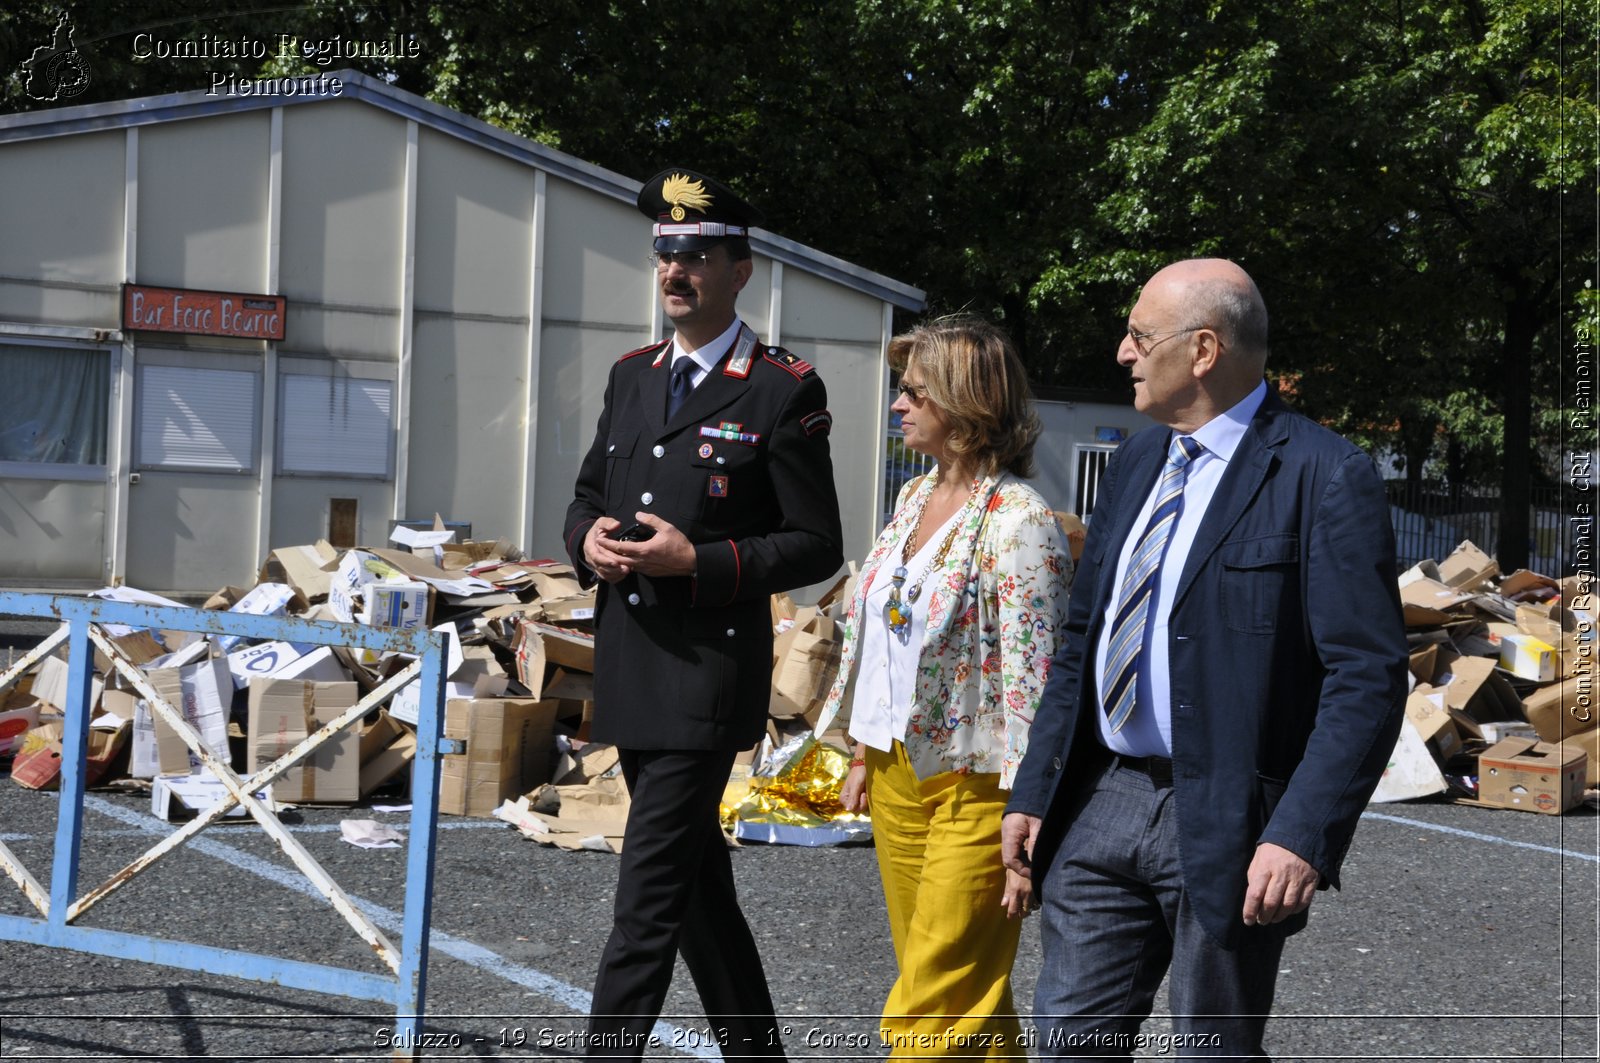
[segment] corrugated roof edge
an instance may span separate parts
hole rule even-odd
[[[0,144],[249,111],[280,106],[300,106],[335,99],[359,100],[558,176],[631,205],[642,182],[557,151],[354,70],[326,71],[326,79],[338,78],[344,87],[341,96],[215,96],[202,89],[163,95],[0,115]],[[925,307],[925,291],[766,230],[756,230],[751,241],[754,248],[777,261],[803,269],[913,312]]]

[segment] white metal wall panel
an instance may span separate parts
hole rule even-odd
[[[135,464],[144,467],[203,469],[220,472],[243,472],[253,469],[258,427],[258,374],[241,370],[188,368],[148,365],[139,368],[136,400],[138,441]]]
[[[472,521],[475,533],[515,538],[522,522],[520,473],[526,402],[527,326],[418,314],[415,331],[410,469],[404,513],[412,519],[429,518],[437,511],[448,519]]]
[[[291,480],[276,479],[269,528],[269,542],[274,546],[310,544],[329,535],[330,499],[354,499],[357,504],[357,543],[382,545],[387,542],[393,487],[389,481],[330,478],[295,477]]]
[[[592,441],[604,401],[604,392],[611,367],[622,354],[648,342],[648,333],[642,325],[633,333],[607,329],[584,329],[568,325],[546,323],[542,336],[541,387],[547,399],[541,406],[537,434],[536,475],[541,497],[535,500],[532,542],[536,551],[563,553],[562,527],[581,459]]]
[[[140,130],[137,264],[135,278],[139,283],[222,291],[266,292],[268,264],[267,237],[270,114],[264,111],[152,126]]]
[[[229,584],[238,585],[252,581],[261,559],[254,556],[258,485],[253,478],[188,471],[148,471],[129,489],[130,509],[127,575],[129,585],[158,593],[209,591]]]
[[[836,489],[839,497],[846,558],[859,561],[865,556],[879,531],[873,521],[875,497],[879,483],[873,459],[887,426],[887,402],[879,409],[880,343],[877,339],[848,343],[837,341],[823,342],[788,336],[784,345],[798,356],[816,366],[826,386],[832,422],[830,444]],[[784,307],[789,305],[788,277],[793,272],[786,270]]]
[[[61,581],[102,583],[102,568],[105,488],[101,481],[75,483],[0,478],[0,528],[6,532],[0,540],[0,582],[14,586],[49,586]]]
[[[870,295],[849,289],[789,264],[783,272],[782,336],[786,347],[802,339],[881,342],[883,323],[882,301]]]
[[[116,328],[120,321],[119,285],[122,277],[123,185],[124,133],[119,130],[6,145],[0,152],[0,278],[0,320],[34,324]]]
[[[648,327],[650,288],[654,275],[648,259],[651,249],[650,222],[631,205],[603,196],[566,181],[555,179],[548,181],[547,202],[544,308],[545,320]]]
[[[279,471],[284,475],[330,473],[352,476],[387,478],[391,473],[394,430],[393,409],[394,383],[384,380],[285,372],[281,378],[282,385]]]
[[[280,252],[281,289],[290,301],[285,349],[337,352],[340,356],[396,360],[402,280],[406,121],[357,102],[336,100],[283,109],[283,212]]]
[[[419,130],[415,291],[418,309],[527,319],[530,258],[528,247],[533,215],[533,170],[425,128]]]

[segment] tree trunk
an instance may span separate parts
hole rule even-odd
[[[1529,380],[1534,340],[1538,329],[1538,320],[1533,306],[1523,298],[1507,304],[1500,365],[1504,402],[1504,431],[1500,510],[1500,532],[1496,554],[1503,573],[1527,567],[1529,558],[1530,512],[1531,389]]]

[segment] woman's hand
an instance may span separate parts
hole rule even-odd
[[[1031,880],[1007,868],[1003,903],[1008,918],[1019,919],[1031,914],[1035,907]]]
[[[859,758],[854,758],[841,788],[840,801],[846,811],[863,814],[867,813],[869,804],[867,776],[864,764],[855,763]]]

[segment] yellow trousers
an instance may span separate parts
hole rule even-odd
[[[885,1005],[880,1034],[895,1060],[949,1057],[1025,1059],[1027,1055],[1012,997],[1010,976],[1020,936],[1020,921],[1007,919],[1002,904],[1005,876],[1000,857],[1000,826],[1008,794],[998,786],[999,774],[943,774],[919,781],[901,742],[885,753],[867,747],[865,756],[874,842],[884,888],[899,976]]]

